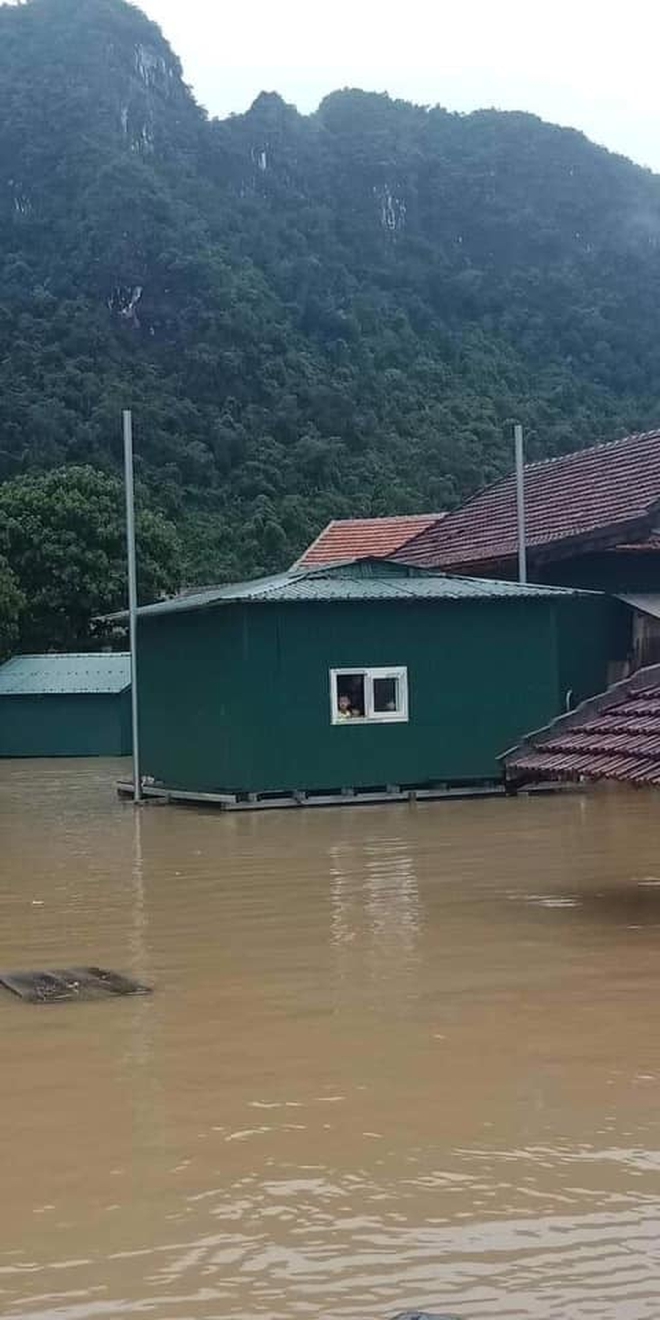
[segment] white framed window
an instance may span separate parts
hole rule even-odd
[[[408,722],[408,675],[406,667],[390,666],[375,668],[360,668],[330,669],[330,690],[331,720],[334,725],[403,722]]]

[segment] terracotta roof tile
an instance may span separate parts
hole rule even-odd
[[[537,781],[572,781],[610,779],[623,782],[660,784],[660,665],[641,671],[603,694],[586,702],[574,712],[556,720],[544,730],[529,736],[522,744],[504,757],[506,778],[514,784]]]
[[[365,556],[384,557],[390,555],[413,537],[440,521],[444,514],[436,513],[362,519],[333,520],[303,554],[297,562],[297,567],[320,565]]]
[[[632,545],[647,541],[660,500],[660,431],[652,431],[525,466],[527,546],[533,560],[535,552],[550,559],[572,542],[590,540],[611,546],[627,541]],[[517,553],[515,478],[511,475],[477,495],[457,511],[450,513],[439,523],[423,531],[397,553],[396,558],[422,566],[464,570],[468,565],[484,567],[513,560]]]

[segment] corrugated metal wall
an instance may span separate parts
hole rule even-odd
[[[172,787],[203,791],[281,791],[496,778],[498,754],[560,712],[575,669],[580,671],[573,685],[596,691],[605,684],[609,628],[593,628],[595,618],[610,611],[610,601],[542,600],[426,604],[238,605],[143,620],[140,626],[140,690],[143,772]],[[332,667],[406,665],[409,672],[410,720],[408,724],[333,726],[330,720],[329,671]],[[584,610],[592,612],[591,626],[583,627]]]
[[[130,691],[114,695],[78,694],[72,695],[20,696],[0,696],[0,757],[80,757],[131,754],[130,715]]]

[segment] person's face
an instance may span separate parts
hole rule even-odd
[[[340,695],[338,704],[340,711],[345,712],[350,711],[350,698],[346,695]]]

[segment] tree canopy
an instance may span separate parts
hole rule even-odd
[[[0,660],[4,659],[15,647],[19,638],[19,620],[25,605],[25,598],[19,587],[17,579],[4,556],[0,556]]]
[[[126,551],[123,491],[120,479],[87,466],[71,467],[20,477],[0,486],[0,546],[5,553],[0,559],[0,645],[19,641],[22,650],[63,649],[89,645],[96,616],[123,608],[126,603]],[[142,602],[176,590],[181,578],[180,546],[174,527],[155,511],[139,506],[136,518],[136,538],[140,545],[138,590]]]
[[[156,26],[123,0],[29,0],[20,6],[0,6],[0,473],[10,505],[19,498],[16,477],[37,474],[47,502],[68,468],[97,468],[109,478],[120,468],[120,408],[134,407],[139,473],[145,504],[179,530],[183,580],[192,583],[272,570],[287,565],[330,517],[446,509],[510,467],[510,421],[525,424],[531,456],[551,455],[660,420],[660,179],[568,131],[526,115],[486,111],[464,116],[352,90],[333,93],[307,118],[272,94],[262,94],[246,114],[210,122],[183,83],[180,65]],[[56,642],[66,597],[48,611],[43,587],[38,616],[27,569],[5,553],[27,597],[22,636]],[[79,587],[87,608],[100,597],[80,568]],[[74,613],[69,634],[83,625]]]

